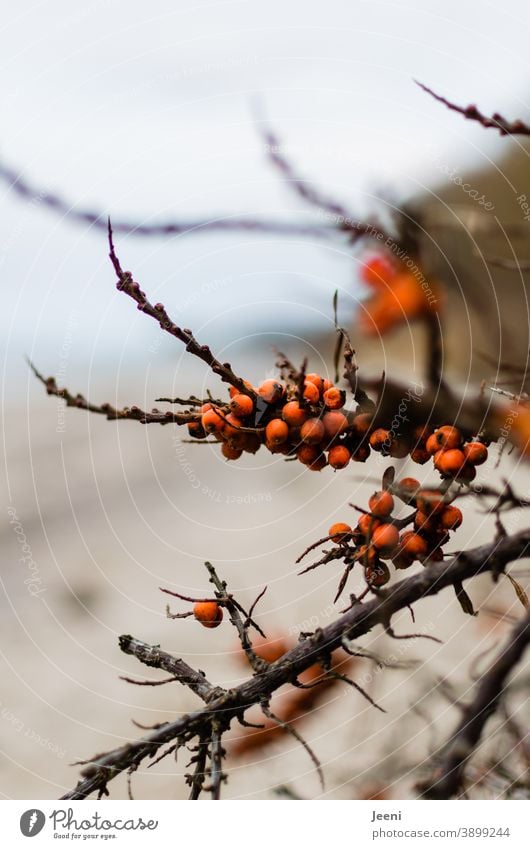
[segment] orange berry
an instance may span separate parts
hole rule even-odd
[[[416,442],[420,443],[424,443],[428,438],[432,434],[433,430],[430,426],[426,425],[419,425],[414,428],[413,433],[413,437]]]
[[[240,458],[243,452],[242,449],[232,447],[227,443],[223,443],[221,450],[224,457],[228,460],[236,460]]]
[[[465,482],[470,482],[476,477],[477,473],[475,466],[465,463],[457,473],[457,480]]]
[[[368,458],[370,456],[371,450],[369,446],[363,444],[354,449],[352,456],[352,460],[356,462],[365,462]]]
[[[213,405],[209,402],[205,402],[200,408],[200,412],[203,413],[211,409],[213,409]]]
[[[380,587],[386,584],[390,579],[391,575],[388,566],[385,564],[380,562],[373,565],[366,566],[364,573],[366,582],[370,585],[376,587]]]
[[[335,410],[341,409],[344,405],[345,401],[345,393],[336,387],[332,387],[323,393],[323,400],[325,405],[328,409]]]
[[[254,405],[253,401],[249,396],[241,394],[237,394],[232,397],[230,404],[231,411],[238,417],[243,418],[250,416],[254,410]]]
[[[435,435],[437,436],[440,446],[447,449],[452,449],[459,448],[461,445],[463,440],[462,435],[459,429],[455,427],[446,425],[441,427],[437,430]]]
[[[315,445],[321,443],[325,436],[325,428],[323,422],[319,419],[315,418],[311,418],[303,424],[300,430],[300,435],[303,442],[310,445]]]
[[[408,456],[410,449],[408,444],[402,440],[395,438],[391,440],[388,451],[391,457],[396,458],[402,459]]]
[[[230,413],[224,418],[223,422],[222,433],[225,438],[231,438],[240,435],[240,428],[244,426],[241,420],[232,413]]]
[[[309,464],[308,464],[307,468],[312,471],[320,471],[328,465],[325,455],[323,453],[319,453],[315,460]]]
[[[372,538],[373,545],[379,550],[380,554],[384,553],[389,554],[394,551],[399,541],[399,531],[394,525],[387,523],[381,524],[373,531]]]
[[[443,529],[448,530],[456,530],[462,524],[463,518],[461,510],[453,505],[447,505],[440,516],[440,524]]]
[[[314,446],[306,444],[299,447],[296,452],[297,458],[302,464],[306,465],[310,465],[317,460],[320,454],[320,449]]]
[[[488,454],[488,448],[480,442],[476,441],[465,444],[462,449],[466,462],[471,464],[473,466],[481,465],[487,460]]]
[[[388,283],[395,277],[397,270],[393,262],[388,258],[382,254],[378,254],[365,261],[361,269],[361,277],[364,282],[375,288],[381,288],[385,289]]]
[[[388,449],[392,440],[390,433],[387,429],[382,428],[378,428],[370,435],[369,442],[371,447],[376,451],[381,451],[385,448]]]
[[[405,477],[398,482],[396,489],[399,497],[407,503],[410,503],[415,497],[420,488],[420,484],[419,481],[412,477]]]
[[[439,449],[433,456],[433,464],[435,468],[439,471],[442,471],[441,462],[442,462],[442,458],[445,453],[445,449]]]
[[[317,388],[320,393],[323,389],[323,381],[321,377],[316,373],[310,373],[305,375],[305,381],[314,384]]]
[[[303,396],[305,400],[309,403],[314,405],[318,403],[320,398],[320,393],[318,387],[312,382],[307,380],[307,377],[304,386]]]
[[[359,413],[353,418],[352,425],[353,428],[358,435],[362,435],[366,434],[369,430],[371,426],[373,416],[369,413]]]
[[[398,486],[400,489],[409,490],[414,490],[418,489],[420,485],[418,480],[412,477],[405,477],[399,481]]]
[[[422,448],[416,448],[411,451],[410,456],[412,461],[418,464],[423,465],[429,460],[431,456],[427,450]]]
[[[204,627],[211,628],[216,628],[221,622],[223,618],[223,611],[220,605],[213,601],[207,601],[203,602],[195,602],[193,609],[194,618],[201,623]]]
[[[373,530],[381,523],[378,519],[373,517],[369,514],[363,514],[360,518],[357,526],[360,532],[363,536],[367,537],[373,533]]]
[[[188,423],[188,432],[190,436],[196,439],[202,439],[206,437],[206,434],[200,421],[194,421]]]
[[[233,398],[235,395],[242,394],[240,389],[233,386],[230,386],[229,391],[230,398]],[[246,387],[251,391],[255,391],[253,386],[249,381],[245,380],[243,382]]]
[[[399,543],[399,551],[415,558],[422,557],[427,555],[429,546],[425,539],[419,534],[413,531],[408,531],[401,535]]]
[[[442,426],[435,431],[426,441],[426,449],[430,454],[434,454],[441,449],[454,449],[459,448],[462,443],[462,434],[457,428],[450,426]]]
[[[437,468],[444,474],[452,476],[458,474],[464,465],[465,461],[465,457],[462,451],[458,449],[450,449],[448,450],[444,450],[443,454],[439,459]]]
[[[351,538],[352,534],[352,530],[351,526],[345,523],[337,522],[330,527],[328,531],[328,535],[334,543],[338,543],[346,541]]]
[[[285,404],[282,410],[282,417],[287,424],[293,427],[299,427],[307,420],[309,413],[301,407],[298,401],[290,401]]]
[[[371,513],[379,518],[387,518],[392,512],[394,508],[394,500],[391,494],[387,491],[382,490],[374,493],[370,498],[368,504]]]
[[[277,403],[283,396],[285,391],[284,385],[278,381],[273,379],[267,379],[261,383],[257,390],[259,395],[266,403],[273,404]]]
[[[348,428],[348,421],[346,417],[342,412],[336,411],[331,411],[324,414],[321,420],[325,431],[325,436],[331,439],[345,432]]]
[[[392,562],[395,568],[399,570],[410,568],[412,565],[415,559],[414,557],[402,551],[397,551],[399,552],[392,557]]]
[[[414,526],[423,533],[428,535],[436,533],[438,529],[437,521],[440,516],[429,515],[419,510],[416,513],[414,520]]]
[[[328,459],[329,464],[332,468],[339,469],[345,468],[351,460],[351,453],[347,447],[343,445],[336,445],[329,450]]]
[[[214,409],[210,408],[201,415],[201,423],[203,428],[206,433],[212,433],[216,432],[220,433],[225,424],[223,419]]]
[[[327,379],[323,379],[322,386],[322,391],[325,392],[331,388],[333,387],[333,382]]]
[[[240,447],[247,453],[255,454],[259,449],[262,444],[258,435],[254,433],[246,433],[242,434],[242,438]]]
[[[281,419],[277,418],[270,421],[267,425],[265,431],[266,440],[270,445],[275,446],[280,445],[287,440],[289,433],[289,427],[287,423]]]
[[[436,454],[440,449],[440,446],[436,434],[432,434],[426,441],[426,449],[429,454],[432,455]]]

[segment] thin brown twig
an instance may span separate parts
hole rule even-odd
[[[479,123],[485,128],[493,128],[498,130],[501,135],[530,135],[530,126],[519,120],[509,121],[498,113],[494,113],[491,117],[486,116],[481,113],[475,105],[471,105],[464,107],[457,105],[438,94],[419,81],[415,80],[415,82],[420,88],[439,102],[445,105],[447,108],[460,114],[467,119],[475,121]]]
[[[54,377],[45,378],[37,369],[32,362],[28,361],[31,369],[40,382],[45,386],[47,394],[55,396],[62,399],[67,407],[73,407],[93,413],[104,415],[108,420],[133,420],[145,424],[157,423],[162,425],[171,424],[183,425],[191,422],[200,421],[200,416],[196,413],[185,413],[161,412],[155,409],[148,413],[137,406],[125,407],[121,409],[116,408],[109,403],[96,405],[88,401],[79,393],[75,395],[71,394],[68,389],[58,387]]]
[[[151,304],[137,282],[135,282],[131,273],[123,270],[115,250],[112,227],[109,218],[108,227],[109,255],[118,280],[117,289],[125,293],[135,301],[139,310],[157,321],[162,329],[186,345],[186,350],[206,363],[214,373],[218,375],[223,382],[235,387],[242,393],[256,399],[256,393],[247,384],[244,380],[234,373],[229,363],[222,363],[215,358],[208,346],[199,344],[191,330],[179,327],[172,321],[161,303]]]

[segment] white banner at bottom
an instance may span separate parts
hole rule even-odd
[[[235,849],[241,845],[253,849],[271,849],[271,840],[280,840],[283,847],[292,841],[306,849],[321,849],[332,844],[359,849],[366,847],[390,847],[407,849],[433,847],[518,847],[529,847],[528,826],[530,803],[526,801],[384,801],[302,801],[290,804],[283,801],[241,801],[201,802],[137,800],[133,801],[91,800],[79,802],[33,801],[9,801],[0,802],[1,843],[6,847],[45,847],[86,843],[120,847],[178,846],[184,842],[191,849]]]

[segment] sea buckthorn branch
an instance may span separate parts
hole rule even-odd
[[[133,420],[145,424],[157,423],[162,425],[171,424],[182,425],[198,421],[201,417],[196,413],[182,413],[164,412],[154,409],[150,412],[145,411],[135,405],[118,409],[108,403],[97,405],[90,402],[78,393],[74,395],[65,388],[58,387],[54,377],[45,378],[37,369],[32,362],[28,361],[31,369],[39,381],[45,386],[47,394],[58,397],[64,401],[66,406],[85,410],[92,413],[103,415],[109,420]]]
[[[210,576],[209,581],[215,585],[215,598],[204,597],[198,598],[181,594],[175,591],[160,587],[161,591],[182,600],[194,605],[193,610],[175,614],[170,612],[169,605],[166,609],[167,618],[180,619],[193,616],[206,627],[213,628],[221,624],[223,617],[223,608],[227,609],[230,616],[230,621],[236,629],[243,649],[252,668],[256,671],[261,671],[268,664],[254,652],[249,635],[249,628],[254,628],[260,636],[266,639],[266,635],[252,617],[255,608],[267,590],[266,585],[253,602],[248,612],[243,607],[233,596],[227,592],[227,584],[219,578],[215,569],[209,561],[205,565]]]
[[[493,715],[506,695],[510,677],[530,643],[530,610],[514,626],[506,642],[494,662],[478,681],[472,700],[463,710],[462,719],[448,741],[435,757],[438,762],[430,778],[422,782],[418,787],[423,797],[434,799],[450,799],[465,792],[465,767],[479,742],[488,719]]]
[[[131,297],[137,304],[138,309],[156,320],[162,329],[185,344],[186,350],[206,363],[214,373],[221,377],[221,380],[235,387],[243,394],[255,398],[254,390],[244,381],[234,373],[229,363],[222,363],[214,357],[209,347],[198,343],[191,330],[178,327],[169,317],[162,303],[151,304],[137,282],[135,282],[131,273],[123,270],[114,247],[112,226],[109,218],[108,230],[109,255],[118,279],[116,288]]]
[[[445,562],[432,562],[422,571],[397,583],[370,600],[353,605],[347,612],[314,635],[304,639],[265,670],[254,675],[246,681],[209,702],[206,706],[162,725],[140,739],[93,758],[89,761],[77,786],[62,798],[82,799],[95,792],[105,792],[108,783],[120,773],[136,767],[146,758],[152,759],[163,746],[178,740],[184,743],[205,734],[209,735],[212,717],[222,722],[224,728],[228,727],[233,719],[243,715],[247,708],[268,699],[276,690],[313,665],[319,658],[368,633],[375,627],[389,622],[393,615],[425,597],[439,594],[443,589],[490,571],[494,579],[503,572],[508,563],[528,556],[530,552],[530,529],[459,554]]]
[[[254,627],[260,635],[266,639],[266,635],[252,618],[253,610],[266,591],[267,587],[262,590],[253,603],[248,613],[226,590],[226,582],[220,580],[215,569],[210,562],[204,563],[210,575],[210,582],[215,586],[217,599],[225,605],[230,615],[230,621],[236,629],[243,649],[252,669],[256,672],[262,671],[269,664],[254,652],[249,635],[249,627]]]
[[[530,135],[530,126],[519,120],[509,121],[497,112],[490,117],[483,115],[474,104],[464,107],[455,104],[435,92],[419,81],[415,80],[416,84],[424,91],[449,109],[457,112],[467,119],[476,121],[485,128],[493,128],[498,130],[502,136],[509,135]]]
[[[347,233],[351,242],[355,242],[362,238],[371,238],[381,241],[396,241],[377,223],[357,220],[344,206],[328,196],[324,196],[312,185],[311,181],[298,175],[294,168],[282,152],[282,146],[280,140],[271,128],[262,122],[260,128],[260,132],[263,139],[269,160],[284,179],[289,188],[307,203],[316,208],[322,213],[327,214],[338,230]]]
[[[220,232],[243,231],[284,236],[293,236],[328,239],[334,237],[340,232],[334,224],[312,224],[284,221],[277,221],[230,215],[210,218],[163,222],[158,224],[149,224],[131,221],[115,221],[113,228],[115,232],[143,237],[158,237],[178,235],[200,235],[206,232]],[[24,200],[39,199],[39,205],[72,222],[92,227],[97,230],[107,231],[107,212],[77,209],[70,201],[57,194],[34,186],[19,173],[3,164],[0,164],[0,179],[5,183]]]
[[[149,667],[160,669],[170,673],[176,681],[188,687],[204,701],[208,702],[225,692],[222,688],[212,685],[201,671],[196,671],[184,661],[162,650],[156,646],[152,646],[129,635],[121,635],[119,639],[120,649],[126,654],[135,656],[140,662]]]

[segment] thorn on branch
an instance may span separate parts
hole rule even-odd
[[[325,786],[324,778],[321,763],[308,743],[292,724],[285,722],[273,713],[270,709],[268,702],[265,700],[261,702],[261,708],[266,717],[270,719],[290,734],[301,744],[308,754],[317,771],[322,789],[324,790]]]

